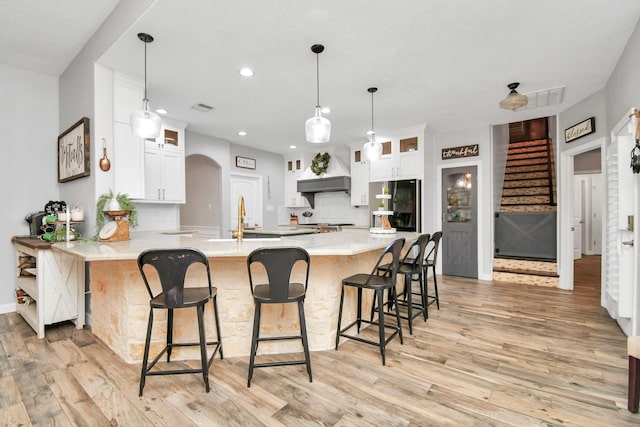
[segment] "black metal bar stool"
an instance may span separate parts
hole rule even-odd
[[[312,375],[304,311],[304,302],[308,282],[310,263],[310,257],[305,249],[297,247],[278,247],[274,248],[259,248],[251,252],[247,259],[247,264],[250,284],[255,306],[255,311],[247,386],[250,387],[254,368],[305,364],[310,382],[312,382]],[[300,328],[300,335],[295,335],[260,337],[260,321],[262,304],[284,304],[297,302]],[[304,355],[304,360],[293,360],[274,362],[255,363],[256,356],[259,342],[265,341],[290,340],[293,339],[301,339]],[[295,264],[300,261],[306,263],[306,274],[304,283],[290,283],[291,273]],[[252,265],[257,262],[262,265],[266,271],[269,283],[254,285]]]
[[[199,250],[191,248],[178,248],[176,249],[152,249],[144,251],[138,256],[137,263],[150,297],[150,309],[141,374],[139,396],[142,396],[146,380],[146,376],[197,373],[201,373],[204,380],[206,392],[210,390],[208,372],[217,351],[223,360],[223,356],[217,302],[217,289],[212,286],[210,268],[207,257]],[[199,342],[193,343],[173,343],[173,310],[187,308],[196,307],[199,333]],[[181,346],[199,346],[201,355],[201,367],[197,369],[151,370],[165,353],[167,354],[167,363],[169,363],[173,347]],[[154,359],[148,365],[149,352],[153,323],[153,314],[155,309],[161,309],[168,310],[166,345]],[[208,287],[185,288],[185,279],[188,268],[194,264],[203,264],[206,269]],[[205,305],[209,300],[213,300],[213,304],[216,329],[216,341],[207,342],[204,325],[204,315]],[[154,296],[145,269],[148,264],[155,269],[163,291]],[[207,359],[207,345],[216,345],[210,359]]]
[[[429,250],[425,258],[424,265],[424,289],[426,301],[427,317],[428,315],[428,306],[435,302],[438,310],[439,310],[439,298],[437,281],[436,270],[437,259],[440,242],[443,234],[441,230],[432,235],[428,245]],[[432,268],[434,287],[434,294],[429,294],[428,289],[428,277],[427,273],[429,268]]]
[[[383,300],[385,290],[390,290],[392,299],[397,300],[395,287],[400,258],[400,254],[405,242],[405,238],[399,238],[390,243],[383,251],[370,274],[355,274],[342,280],[342,288],[339,308],[335,350],[337,350],[341,336],[369,344],[379,346],[383,365],[385,365],[385,347],[395,336],[399,336],[401,344],[403,343],[398,304],[395,305],[396,326],[385,325],[383,304],[378,304],[378,321],[362,319],[362,289],[369,289],[374,290],[379,302]],[[341,329],[342,314],[345,290],[347,286],[357,287],[357,319]],[[378,342],[347,334],[346,331],[357,324],[357,331],[359,335],[362,322],[378,326],[379,338]],[[390,271],[384,272],[377,268],[391,256]],[[387,339],[385,331],[388,327],[393,332]]]
[[[400,315],[400,317],[408,321],[409,332],[412,336],[412,321],[422,313],[424,320],[427,321],[427,314],[426,295],[424,291],[424,260],[426,247],[430,240],[430,234],[422,234],[412,242],[403,258],[400,262],[398,270],[398,274],[404,276],[404,288],[400,294],[401,298],[394,300],[389,291],[388,300],[382,304],[387,308],[386,314],[391,314],[390,309],[396,303],[407,308],[407,316]],[[391,269],[391,264],[385,264],[378,267],[378,272],[390,273]],[[374,295],[374,300],[371,311],[371,319],[376,308],[377,295]],[[415,293],[412,285],[415,280],[419,283],[418,289]],[[420,302],[414,302],[413,295],[420,296]],[[414,315],[413,309],[417,309]]]

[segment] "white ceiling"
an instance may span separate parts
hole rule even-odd
[[[371,121],[371,98],[366,89],[375,85],[375,130],[379,136],[397,129],[425,123],[442,132],[510,122],[558,113],[604,87],[640,15],[640,0],[402,0],[334,0],[312,1],[288,0],[197,0],[183,1],[157,0],[99,61],[103,65],[143,79],[143,45],[135,34],[146,31],[156,39],[148,48],[148,92],[152,108],[167,108],[170,117],[187,122],[190,130],[269,151],[286,153],[292,143],[303,149],[320,147],[305,142],[304,121],[314,113],[316,90],[316,59],[309,46],[319,42],[327,47],[320,57],[320,103],[331,108],[332,137],[329,145],[363,143]],[[82,0],[32,1],[0,0],[0,62],[58,76],[118,2]],[[507,93],[506,83],[521,81],[520,93],[565,86],[562,104],[514,112],[499,109],[498,103]],[[189,109],[198,102],[216,107],[212,112],[202,113]],[[253,68],[256,76],[246,79],[237,73],[243,65]],[[243,138],[236,133],[242,129],[249,134]]]

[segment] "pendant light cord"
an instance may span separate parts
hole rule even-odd
[[[372,133],[374,133],[374,99],[373,101],[374,92],[371,92],[371,98],[372,96],[371,103],[371,124],[372,122],[371,129]]]
[[[144,41],[144,100],[148,102],[147,95],[147,46],[148,42]]]
[[[316,107],[318,108],[320,107],[319,98],[319,53],[316,53],[317,65],[317,103]]]

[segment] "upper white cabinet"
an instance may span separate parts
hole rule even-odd
[[[380,160],[370,161],[370,181],[374,181],[396,180],[405,179],[422,178],[423,172],[423,135],[416,132],[416,136],[411,136],[396,138],[383,142],[383,153]]]
[[[160,138],[145,140],[144,159],[144,178],[145,200],[151,202],[174,203],[185,203],[185,180],[184,127],[170,126],[164,120]]]
[[[166,118],[162,119],[161,137],[144,140],[134,135],[130,128],[130,113],[141,108],[144,91],[143,82],[115,73],[113,91],[114,145],[113,163],[114,173],[114,189],[116,193],[125,193],[138,202],[185,203],[185,130],[186,124]]]
[[[130,126],[130,116],[131,112],[141,107],[143,92],[143,86],[137,81],[116,73],[114,76],[113,97],[114,137],[114,152],[112,156],[114,175],[114,192],[128,194],[131,199],[144,199],[145,195],[144,180],[144,147],[143,140],[132,133]]]
[[[310,207],[309,203],[297,190],[297,181],[308,165],[305,161],[305,154],[289,155],[285,157],[285,187],[284,191],[285,201],[285,207]]]
[[[350,163],[351,169],[351,206],[368,206],[369,191],[370,169],[369,162],[364,159],[361,148],[351,148],[351,159]]]

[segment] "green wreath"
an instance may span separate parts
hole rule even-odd
[[[326,153],[319,153],[313,158],[311,165],[311,170],[317,175],[319,175],[326,172],[328,168],[329,162],[331,157],[329,153],[325,152]]]

